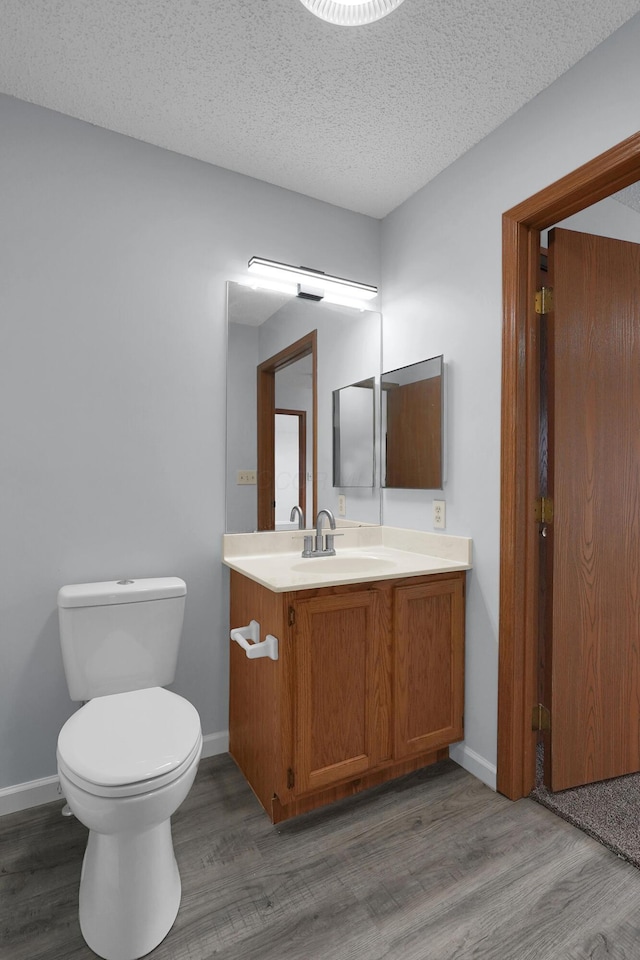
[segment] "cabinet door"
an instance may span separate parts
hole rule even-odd
[[[295,651],[294,714],[295,761],[294,768],[296,794],[322,788],[363,773],[391,756],[390,731],[390,652],[388,607],[382,594],[375,589],[298,601],[295,605],[296,619],[293,647]]]
[[[394,667],[394,695],[395,713],[394,756],[398,759],[433,750],[463,738],[464,658],[464,582],[462,577],[411,586],[398,587],[394,591],[394,620],[395,642]]]

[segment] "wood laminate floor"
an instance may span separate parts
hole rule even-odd
[[[228,755],[202,761],[194,789],[173,820],[174,844],[183,882],[183,900],[176,924],[150,960],[441,960],[638,960],[640,956],[640,871],[528,798],[515,804],[492,792],[450,760],[274,828]],[[60,802],[0,818],[0,957],[4,960],[90,960],[95,956],[83,942],[77,920],[77,894],[87,830],[74,819],[60,817]]]

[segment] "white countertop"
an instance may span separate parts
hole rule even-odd
[[[227,534],[223,536],[223,562],[229,567],[275,592],[285,592],[350,583],[366,582],[471,569],[472,541],[468,538],[382,526],[367,526],[358,527],[341,527],[336,530],[336,557],[302,558],[303,537],[315,531],[289,531],[248,534]]]

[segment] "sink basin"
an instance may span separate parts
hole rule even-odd
[[[291,566],[291,571],[298,573],[316,574],[324,571],[328,575],[352,574],[357,575],[370,573],[375,574],[393,569],[397,566],[393,561],[370,556],[337,555],[332,557],[324,557],[306,558]]]

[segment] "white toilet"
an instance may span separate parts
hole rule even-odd
[[[57,762],[62,791],[73,813],[90,831],[82,868],[79,898],[79,916],[82,933],[91,950],[107,960],[134,960],[147,954],[162,941],[174,923],[181,899],[181,884],[172,844],[170,818],[186,797],[193,783],[202,749],[201,723],[196,709],[185,699],[162,688],[174,679],[184,613],[186,586],[178,577],[69,585],[58,591],[59,624],[64,666],[71,699],[87,701],[64,725],[58,737]]]

